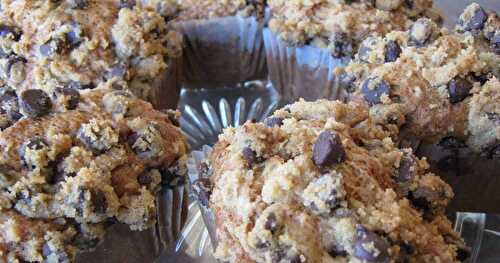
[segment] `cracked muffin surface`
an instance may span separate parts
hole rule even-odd
[[[244,17],[251,16],[255,16],[259,18],[263,17],[265,12],[266,4],[266,0],[188,0],[181,0],[177,2],[180,10],[177,16],[178,21],[179,20],[208,19],[231,16],[240,15]]]
[[[120,90],[108,90],[104,88],[81,91],[74,110],[50,111],[39,116],[22,118],[0,133],[0,147],[2,151],[0,158],[0,208],[2,212],[0,219],[0,261],[6,262],[29,261],[65,262],[72,261],[76,251],[95,247],[109,224],[115,222],[127,224],[133,230],[142,230],[152,226],[156,219],[155,195],[161,186],[162,178],[181,177],[185,174],[184,164],[187,146],[172,112],[168,114],[154,110],[151,104],[136,98],[131,92]],[[79,242],[82,228],[93,230],[84,234],[92,237],[93,242]],[[46,227],[53,230],[59,241],[51,241],[49,234],[38,230]],[[40,105],[27,101],[36,111]],[[26,224],[34,226],[27,230],[19,229]],[[29,251],[22,248],[30,245]]]
[[[26,1],[3,1],[0,16],[0,76],[4,85],[9,85],[19,92],[36,87],[51,95],[60,87],[78,90],[92,89],[104,82],[118,89],[129,89],[137,96],[153,102],[161,88],[167,89],[171,88],[173,93],[177,87],[164,87],[168,69],[174,65],[172,61],[181,55],[182,41],[181,35],[170,29],[163,16],[145,5],[126,4],[122,1],[107,0],[103,1]]]
[[[226,129],[208,158],[205,171],[211,175],[209,185],[205,194],[209,199],[209,206],[215,213],[218,243],[215,256],[222,261],[231,262],[417,262],[431,261],[451,262],[462,261],[468,250],[445,216],[444,211],[453,194],[452,189],[438,177],[427,171],[428,165],[424,159],[417,159],[411,149],[398,149],[392,138],[398,137],[398,127],[370,117],[369,108],[360,104],[320,100],[315,102],[300,101],[284,107],[262,123],[248,122],[240,127]]]
[[[370,34],[384,35],[390,31],[407,29],[413,21],[422,16],[440,18],[432,8],[433,0],[399,1],[370,1],[366,0],[354,1],[337,0],[333,1],[321,0],[310,1],[300,0],[268,0],[273,16],[268,27],[283,40],[292,45],[303,45],[308,44],[329,50],[334,57],[350,57],[354,55],[360,42]]]
[[[352,100],[371,105],[373,114],[389,122],[393,122],[396,109],[405,116],[402,132],[414,137],[432,142],[437,142],[454,138],[465,143],[475,151],[490,157],[496,156],[500,139],[500,125],[498,121],[500,97],[500,54],[493,43],[494,35],[500,31],[500,21],[496,13],[483,10],[478,4],[471,4],[462,15],[456,32],[449,32],[445,29],[440,29],[430,20],[423,18],[416,21],[408,31],[393,31],[384,37],[369,37],[363,41],[354,61],[343,70],[337,70],[340,85],[352,93]],[[464,19],[474,19],[474,15],[465,16],[473,10],[485,16],[474,23]],[[475,29],[462,25],[475,24]]]

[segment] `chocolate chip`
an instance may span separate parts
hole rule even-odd
[[[462,101],[469,96],[470,96],[470,90],[472,89],[473,85],[466,79],[458,77],[456,77],[450,81],[448,85],[449,99],[450,103],[454,104]]]
[[[466,146],[464,141],[462,140],[453,136],[449,136],[444,138],[439,142],[439,144],[440,146],[447,149],[452,149],[465,148]]]
[[[193,191],[196,196],[198,200],[203,206],[208,207],[211,194],[212,194],[212,184],[209,178],[199,178],[193,182],[192,187]]]
[[[70,8],[75,9],[85,9],[89,5],[89,1],[87,0],[68,0],[69,6]]]
[[[128,68],[126,65],[118,63],[118,64],[113,65],[105,74],[104,77],[105,80],[109,80],[115,78],[120,79],[118,80],[123,80],[127,79],[128,72]]]
[[[65,37],[68,43],[70,49],[73,49],[77,47],[81,44],[82,40],[77,33],[78,32],[72,31],[70,31],[65,34]]]
[[[69,88],[62,87],[58,87],[54,89],[53,95],[55,99],[60,98],[64,101],[64,105],[66,109],[71,110],[75,109],[77,107],[80,100],[80,94],[77,90]]]
[[[373,232],[368,230],[364,227],[359,224],[356,228],[356,239],[353,250],[353,253],[356,258],[369,262],[389,262],[389,255],[388,250],[390,246],[388,242],[384,239]]]
[[[469,247],[459,247],[458,246],[457,251],[456,259],[461,262],[465,262],[471,255],[472,251]]]
[[[6,90],[0,97],[0,111],[7,116],[8,120],[8,123],[6,123],[7,127],[3,127],[3,129],[7,128],[21,118],[22,116],[19,111],[19,107],[17,95],[13,90]]]
[[[68,254],[64,251],[58,251],[60,250],[53,251],[48,244],[49,243],[45,243],[42,248],[42,254],[45,259],[47,259],[50,257],[54,258],[53,257],[52,254],[55,254],[55,258],[57,258],[57,262],[70,262]],[[45,260],[42,262],[49,262],[49,260]]]
[[[160,172],[162,181],[162,185],[164,185],[168,187],[175,187],[184,184],[184,181],[182,176],[180,176],[174,172],[173,172],[168,169],[161,169]]]
[[[459,20],[460,25],[462,25],[464,30],[466,31],[477,30],[481,30],[483,27],[487,19],[487,15],[486,13],[481,7],[477,6],[477,8],[473,10],[473,14],[469,17],[467,21],[463,21],[463,16],[460,17],[460,22]]]
[[[170,110],[162,111],[163,112],[165,112],[168,118],[172,125],[177,126],[175,127],[180,127],[179,118],[175,111]]]
[[[488,74],[482,74],[478,75],[472,74],[470,75],[473,81],[478,82],[482,85],[484,85],[491,77],[490,73],[486,73]]]
[[[353,48],[352,41],[348,36],[347,34],[341,32],[341,33],[334,33],[330,39],[330,43],[329,48],[331,52],[332,55],[337,58],[344,57],[352,57],[353,53]]]
[[[400,46],[396,41],[392,41],[387,42],[384,48],[385,54],[385,62],[393,62],[397,60],[400,55],[402,51]]]
[[[88,83],[83,83],[76,81],[71,81],[67,83],[66,86],[68,88],[80,90],[89,89],[94,89],[95,87],[95,86],[92,82]]]
[[[90,195],[92,206],[93,204],[94,210],[97,214],[98,213],[102,214],[106,212],[107,208],[107,203],[105,194],[100,190],[91,189],[89,192],[90,192],[91,196]]]
[[[329,249],[328,250],[328,254],[332,257],[346,257],[348,255],[347,252],[343,247],[339,246],[335,246]]]
[[[22,34],[21,30],[19,28],[12,26],[4,25],[0,24],[0,37],[3,38],[10,38],[14,40],[15,41],[19,41],[20,38]]]
[[[361,89],[361,93],[363,94],[364,98],[364,99],[370,106],[381,103],[381,97],[384,95],[389,96],[390,92],[390,85],[385,81],[381,79],[371,78],[369,78],[363,82]]]
[[[119,7],[120,8],[125,8],[134,9],[132,8],[136,5],[136,1],[134,0],[120,0]]]
[[[29,139],[20,147],[19,152],[20,157],[24,164],[26,166],[31,170],[36,168],[35,164],[33,164],[29,161],[27,161],[26,156],[26,152],[28,149],[33,151],[40,150],[44,148],[49,147],[48,146],[44,139],[40,137],[35,137],[30,139]]]
[[[279,127],[281,126],[283,122],[283,118],[279,117],[273,117],[275,116],[267,118],[264,120],[264,124],[268,127],[272,128],[273,127]]]
[[[428,213],[431,209],[432,206],[430,201],[428,201],[425,197],[421,196],[420,196],[413,191],[410,191],[407,197],[411,204],[417,209],[425,213]]]
[[[337,133],[329,131],[323,131],[318,137],[313,147],[313,160],[316,166],[322,167],[339,164],[345,160],[346,154],[341,141],[340,137]]]
[[[370,46],[368,45],[372,43],[370,40],[375,41],[375,39],[374,38],[370,38],[368,39],[363,41],[360,46],[358,50],[358,56],[361,61],[368,62],[370,53],[372,50]]]
[[[264,228],[270,231],[273,235],[277,233],[279,231],[280,227],[275,213],[271,212],[268,216],[265,223]]]
[[[68,44],[65,39],[57,38],[52,38],[38,47],[41,55],[47,57],[51,57],[56,54],[61,54],[66,50],[69,48]]]
[[[142,134],[134,133],[129,136],[128,143],[129,145],[136,154],[140,157],[144,159],[151,159],[155,158],[159,154],[158,147],[161,147],[161,145],[155,145],[155,142],[151,141],[150,137],[146,134]]]
[[[149,171],[145,171],[137,176],[137,180],[139,184],[139,185],[144,186],[149,186],[153,180],[152,179],[149,173]]]
[[[492,112],[486,112],[486,115],[489,120],[493,122],[497,125],[500,125],[500,114]]]
[[[424,18],[420,18],[411,26],[410,31],[410,44],[418,46],[422,46],[426,45],[429,41],[432,35],[433,31],[432,23],[433,23],[430,19]]]
[[[25,115],[29,117],[40,117],[44,115],[48,114],[52,106],[51,100],[47,94],[43,90],[37,89],[29,89],[23,91],[20,95],[19,104]]]
[[[410,181],[414,175],[417,171],[418,168],[416,159],[410,154],[405,153],[401,159],[399,165],[398,172],[397,170],[397,175],[395,178],[396,182],[398,182],[402,183]]]
[[[401,262],[405,262],[404,260],[405,260],[410,257],[415,252],[415,248],[410,244],[404,243],[402,243],[399,245],[400,249],[400,259],[402,259],[403,261]]]
[[[253,165],[256,161],[257,157],[256,158],[256,153],[249,147],[244,147],[242,150],[242,155],[244,159],[247,163],[248,168],[249,167],[252,167]]]
[[[344,73],[340,75],[339,74],[338,81],[339,88],[344,90],[350,93],[355,91],[356,90],[356,86],[354,84],[355,80],[356,82],[356,78],[353,74],[349,73]]]

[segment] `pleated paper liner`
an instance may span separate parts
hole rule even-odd
[[[232,16],[219,18],[182,21],[176,22],[175,28],[183,33],[185,45],[184,52],[184,65],[183,70],[185,85],[186,88],[197,88],[201,85],[208,87],[219,87],[227,84],[238,83],[251,80],[267,78],[267,71],[265,58],[264,45],[262,37],[262,30],[266,23],[266,18]]]

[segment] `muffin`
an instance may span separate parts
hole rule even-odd
[[[439,28],[430,20],[423,18],[417,20],[408,31],[394,31],[383,37],[370,37],[363,41],[355,60],[346,67],[344,71],[338,70],[339,79],[343,88],[352,92],[352,100],[370,105],[372,115],[387,122],[397,122],[404,125],[402,131],[406,136],[421,139],[433,143],[441,141],[445,144],[456,144],[465,143],[475,151],[491,157],[498,156],[500,137],[500,66],[500,54],[494,43],[496,34],[500,33],[500,20],[496,13],[485,11],[476,4],[471,4],[460,18],[458,33],[450,33],[445,29]],[[395,118],[402,112],[404,119]],[[474,11],[477,15],[466,15]],[[475,16],[481,16],[481,20],[476,20]]]
[[[108,90],[102,87],[91,90],[83,90],[79,93],[71,88],[65,88],[59,91],[61,104],[66,103],[72,107],[59,108],[51,103],[49,97],[40,89],[26,89],[18,97],[20,111],[29,116],[21,118],[0,133],[0,146],[2,153],[0,160],[0,211],[0,262],[72,262],[77,251],[95,247],[110,224],[118,222],[128,225],[132,230],[143,230],[153,225],[156,219],[156,208],[155,197],[162,183],[167,184],[184,175],[184,166],[187,144],[171,114],[162,113],[154,110],[151,104],[134,97],[131,92],[123,90]],[[13,92],[4,91],[4,95],[15,96]]]
[[[178,0],[180,10],[176,17],[176,28],[183,33],[185,41],[184,60],[185,67],[183,71],[186,88],[214,88],[224,86],[232,86],[247,81],[267,78],[267,71],[262,33],[262,29],[266,22],[266,1],[224,0]]]
[[[280,91],[285,102],[292,102],[300,98],[308,100],[314,100],[322,98],[344,99],[344,92],[335,87],[335,78],[330,74],[336,67],[344,65],[349,62],[357,50],[360,43],[367,37],[371,35],[382,36],[394,30],[405,30],[419,17],[432,17],[438,20],[439,16],[432,8],[433,0],[403,1],[369,1],[365,0],[357,1],[302,1],[270,0],[269,5],[272,12],[272,17],[269,23],[269,30],[264,32],[264,37],[271,80],[274,86]]]
[[[121,1],[10,1],[3,3],[0,15],[0,46],[2,53],[0,61],[0,76],[5,83],[19,91],[37,87],[51,96],[58,87],[67,87],[77,90],[92,89],[98,86],[108,86],[117,89],[128,89],[141,98],[152,102],[156,108],[176,107],[179,93],[178,76],[179,67],[177,63],[181,56],[182,38],[180,34],[170,29],[161,15],[152,10],[125,4]]]
[[[468,250],[445,216],[444,211],[453,194],[452,189],[438,177],[427,171],[428,165],[424,159],[417,159],[411,149],[397,149],[393,138],[398,136],[397,125],[385,123],[371,117],[369,108],[360,104],[323,100],[308,102],[301,100],[278,111],[262,123],[247,123],[240,127],[226,129],[206,161],[204,172],[210,174],[210,181],[205,183],[205,196],[209,196],[209,206],[214,211],[217,231],[218,244],[215,254],[218,259],[225,262],[452,262],[464,260]]]

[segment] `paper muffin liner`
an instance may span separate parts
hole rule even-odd
[[[75,263],[126,262],[132,263],[149,262],[153,262],[159,258],[161,254],[167,251],[175,251],[176,242],[181,234],[182,229],[187,218],[189,200],[187,188],[183,181],[178,181],[167,185],[163,185],[156,197],[157,219],[155,225],[143,231],[133,231],[127,225],[119,223],[108,228],[102,242],[97,246],[95,250],[81,253],[77,255]]]
[[[197,88],[201,83],[205,86],[218,87],[225,84],[243,82],[248,80],[263,79],[267,76],[264,47],[262,36],[262,30],[265,24],[266,19],[259,20],[254,17],[250,17],[230,16],[221,18],[194,20],[182,21],[176,22],[175,28],[184,35],[184,64],[183,71],[186,88]]]
[[[451,149],[442,147],[438,144],[431,144],[422,142],[415,153],[421,157],[425,157],[429,163],[431,171],[438,175],[452,187],[455,195],[448,208],[449,214],[453,214],[458,211],[493,213],[500,213],[500,195],[497,193],[500,188],[500,161],[486,158],[479,155],[473,152],[468,148],[459,148]]]
[[[147,100],[157,109],[176,109],[179,101],[180,96],[180,92],[182,84],[182,72],[183,58],[180,53],[177,57],[169,59],[167,63],[168,67],[161,75],[161,76],[154,80],[152,85],[152,89]]]
[[[294,102],[300,98],[310,101],[320,99],[343,100],[347,99],[347,92],[340,88],[337,84],[337,79],[333,72],[335,68],[345,66],[350,60],[350,58],[334,58],[328,50],[318,48],[311,46],[290,46],[267,28],[263,29],[263,35],[270,80],[281,96],[282,103],[290,103]]]

